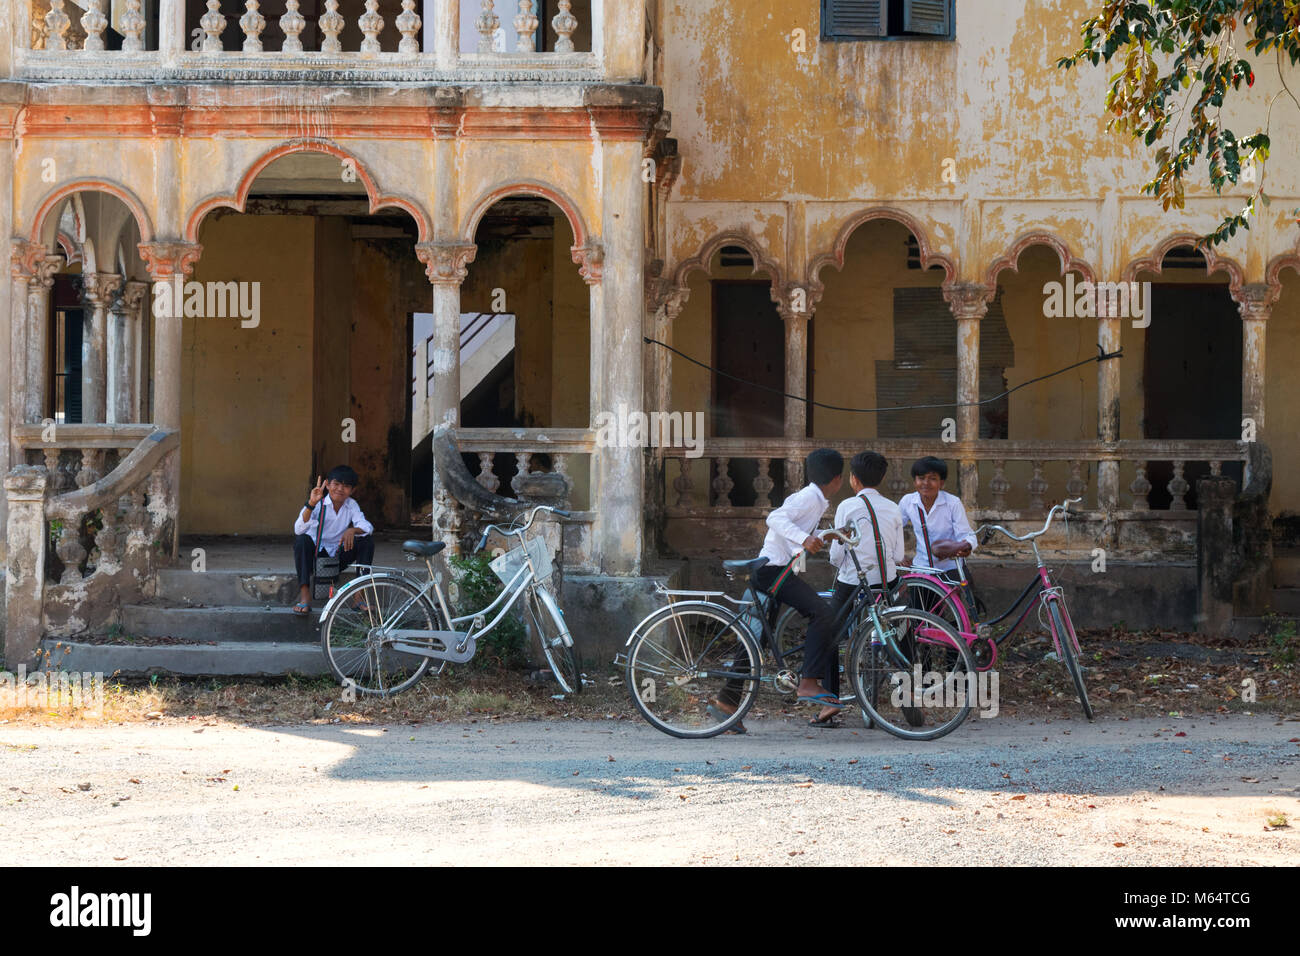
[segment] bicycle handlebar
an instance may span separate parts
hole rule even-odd
[[[484,529],[478,543],[474,549],[476,553],[484,548],[491,531],[495,530],[504,535],[509,536],[517,535],[521,537],[529,529],[539,513],[545,511],[564,517],[571,517],[571,512],[566,510],[546,505],[537,505],[532,509],[526,522],[518,527],[502,527],[497,524],[489,524]]]
[[[1016,541],[1022,541],[1034,539],[1046,533],[1057,511],[1064,513],[1068,515],[1070,511],[1068,506],[1083,501],[1082,497],[1071,499],[1065,499],[1061,504],[1055,505],[1049,510],[1045,524],[1041,530],[1034,532],[1028,532],[1020,536],[1014,535],[1000,525],[981,525],[975,532],[977,536],[986,530],[996,530]]]
[[[860,534],[856,528],[851,526],[841,529],[827,529],[823,531],[814,532],[814,535],[824,542],[831,537],[839,538],[844,544],[850,548],[855,548],[861,540]]]

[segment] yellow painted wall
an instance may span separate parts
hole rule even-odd
[[[306,495],[305,475],[310,466],[312,423],[313,290],[314,224],[306,217],[227,215],[207,218],[199,238],[205,249],[192,277],[198,281],[261,281],[261,322],[257,328],[242,329],[238,319],[185,319],[183,335],[181,533],[291,533],[293,511]]]

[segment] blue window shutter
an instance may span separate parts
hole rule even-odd
[[[950,32],[952,0],[904,0],[903,30],[910,33],[921,33],[947,36]]]
[[[822,37],[829,39],[846,39],[884,36],[887,32],[885,0],[822,0]]]

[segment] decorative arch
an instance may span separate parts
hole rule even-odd
[[[721,248],[731,245],[741,246],[749,252],[755,263],[753,272],[765,271],[771,278],[771,298],[780,306],[784,300],[782,295],[786,284],[784,273],[777,261],[764,253],[762,245],[748,229],[736,228],[717,234],[705,242],[699,253],[679,263],[673,271],[669,294],[679,295],[679,302],[684,304],[689,296],[688,280],[691,273],[698,270],[708,273],[709,264]]]
[[[1300,254],[1295,249],[1279,254],[1271,259],[1265,271],[1265,281],[1269,288],[1280,291],[1281,285],[1281,271],[1289,267],[1300,275]]]
[[[958,271],[954,260],[946,255],[932,251],[928,235],[918,220],[908,213],[893,207],[876,207],[856,213],[845,221],[838,233],[830,251],[817,256],[810,261],[808,269],[808,284],[815,300],[820,299],[823,287],[818,275],[826,265],[834,265],[837,270],[843,270],[847,245],[852,234],[860,227],[873,220],[887,219],[899,222],[907,228],[917,240],[922,268],[927,269],[936,263],[945,269],[945,285],[957,281]]]
[[[366,190],[372,213],[384,208],[398,208],[408,213],[417,224],[419,242],[427,241],[431,231],[429,218],[419,204],[413,200],[396,194],[385,194],[357,157],[328,141],[320,139],[302,139],[273,148],[255,161],[242,176],[233,193],[213,195],[199,202],[187,218],[184,233],[185,241],[196,242],[200,225],[208,213],[219,207],[227,207],[243,213],[254,180],[273,162],[287,155],[299,152],[320,152],[335,156],[341,160],[351,160],[355,165],[358,177]]]
[[[81,179],[60,186],[47,195],[38,207],[34,217],[30,240],[50,248],[57,242],[58,228],[57,218],[51,222],[50,215],[60,212],[64,201],[75,197],[78,193],[90,191],[108,193],[123,202],[135,220],[141,236],[150,242],[154,237],[153,225],[144,205],[134,193],[117,183],[100,179]]]
[[[1095,270],[1087,261],[1073,255],[1067,243],[1052,234],[1042,231],[1033,231],[1023,234],[1015,239],[1004,254],[991,263],[985,275],[985,284],[995,288],[999,274],[1004,270],[1018,272],[1018,265],[1021,255],[1032,246],[1039,245],[1046,246],[1055,252],[1061,264],[1062,273],[1077,272],[1081,274],[1086,282],[1096,283]]]
[[[1150,255],[1130,261],[1122,273],[1122,281],[1133,282],[1139,273],[1146,272],[1161,273],[1163,259],[1172,249],[1185,246],[1201,249],[1207,264],[1206,274],[1211,275],[1221,270],[1228,274],[1230,293],[1235,300],[1239,295],[1244,283],[1244,271],[1239,263],[1228,257],[1222,257],[1215,254],[1212,249],[1201,247],[1201,237],[1190,233],[1180,233],[1167,238],[1153,248]]]
[[[591,239],[590,233],[576,203],[563,192],[548,184],[531,180],[519,180],[492,187],[477,200],[461,225],[459,232],[463,242],[472,246],[479,223],[488,210],[499,201],[513,195],[526,195],[544,198],[552,202],[564,212],[574,234],[574,251],[586,247]]]

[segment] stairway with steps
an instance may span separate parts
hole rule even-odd
[[[1273,566],[1274,589],[1272,594],[1271,607],[1273,613],[1286,617],[1300,617],[1300,548],[1279,548],[1274,551]]]
[[[299,616],[291,611],[298,592],[285,538],[195,537],[183,539],[180,551],[183,558],[192,556],[196,547],[202,548],[205,571],[195,571],[187,564],[159,571],[156,597],[152,601],[122,606],[122,634],[110,643],[93,643],[47,638],[42,643],[53,666],[68,670],[130,677],[166,673],[189,676],[282,676],[289,673],[312,676],[330,673],[319,643],[319,614],[324,601],[315,601],[311,615]],[[377,532],[375,565],[416,569],[423,566],[407,564],[400,543],[408,537],[428,537],[426,532]],[[341,581],[351,580],[353,572],[348,570]]]

